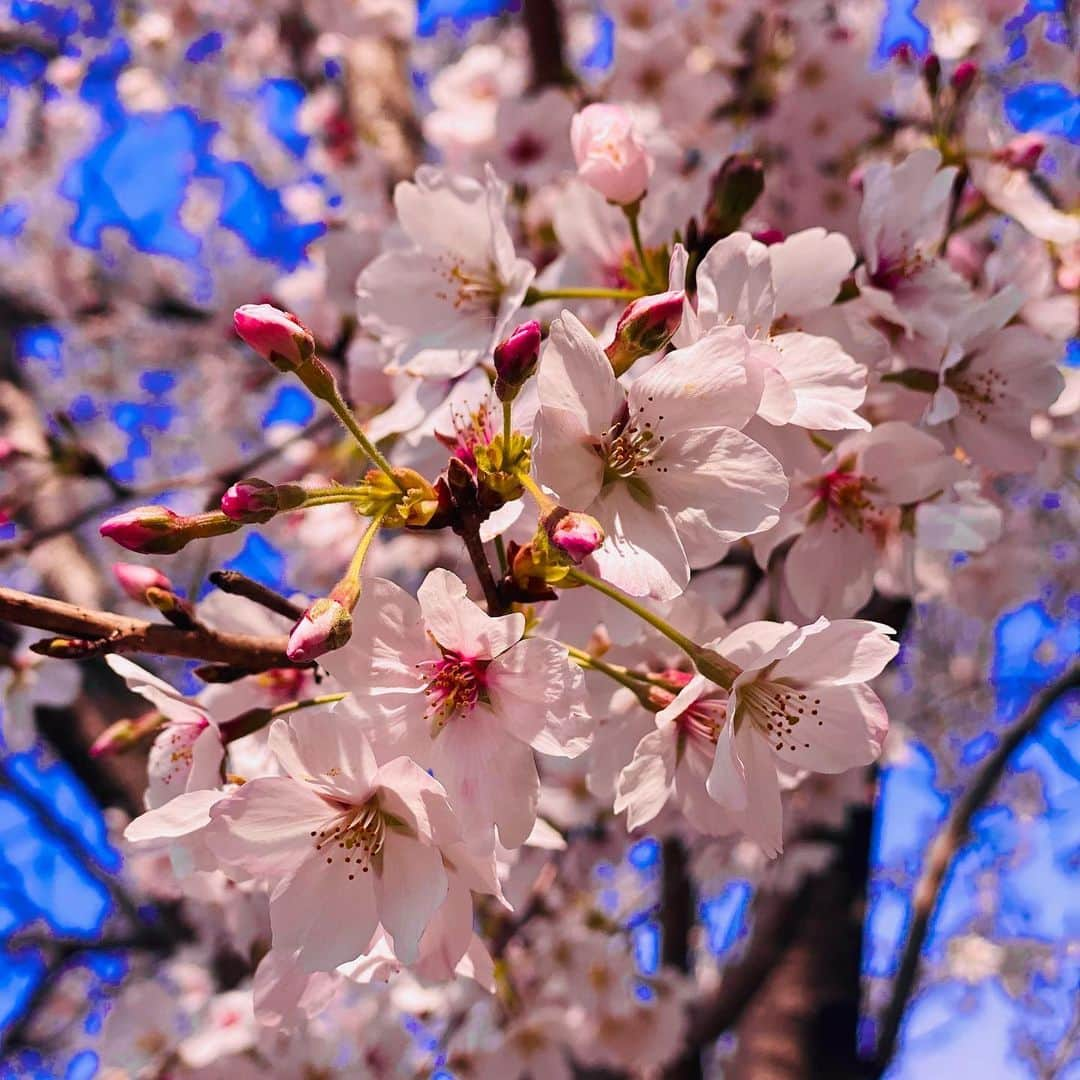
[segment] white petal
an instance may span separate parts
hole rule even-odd
[[[550,334],[544,347],[537,375],[541,406],[559,409],[570,413],[578,418],[584,430],[599,435],[608,428],[624,401],[623,391],[616,380],[610,362],[592,335],[571,312],[565,311],[551,325]]]
[[[436,568],[427,575],[417,593],[426,628],[444,649],[452,650],[467,658],[491,658],[497,656],[521,638],[525,627],[525,617],[519,613],[495,617],[489,616],[468,598],[466,584],[448,569]]]
[[[776,665],[772,677],[795,680],[804,683],[843,685],[867,681],[877,676],[898,652],[899,645],[891,636],[891,628],[867,620],[842,619],[830,622],[823,620],[811,627],[806,627],[799,647]]]
[[[654,819],[664,807],[670,794],[675,770],[675,729],[669,725],[666,731],[651,731],[638,744],[632,761],[623,769],[618,778],[616,788],[617,793],[613,809],[616,814],[628,811],[626,825],[627,831],[632,831]]]
[[[735,429],[716,427],[676,433],[666,439],[660,451],[640,474],[647,481],[655,499],[673,515],[678,529],[679,514],[685,510],[700,510],[721,541],[729,542],[772,527],[779,519],[779,513],[788,496],[788,482],[780,463],[758,443]]]
[[[376,901],[381,922],[394,939],[394,952],[404,964],[412,963],[417,955],[420,939],[428,923],[446,897],[448,885],[440,851],[388,829],[382,853],[382,868],[375,878]]]
[[[832,304],[855,263],[855,254],[847,237],[840,233],[826,233],[825,229],[818,227],[791,234],[784,241],[768,246],[777,315],[797,316],[824,308]]]
[[[543,638],[529,638],[518,643],[492,662],[486,673],[488,690],[493,710],[506,731],[540,752],[562,757],[575,757],[587,749],[591,734],[591,721],[585,709],[585,690],[584,675],[576,665],[570,663],[564,647]]]
[[[879,758],[888,727],[886,710],[878,697],[865,685],[859,683],[848,685],[816,686],[808,688],[806,705],[818,711],[814,717],[808,707],[794,728],[774,737],[776,742],[772,749],[780,759],[797,767],[824,773],[839,773],[855,767],[868,765]]]
[[[662,508],[645,506],[638,502],[622,482],[611,485],[589,509],[602,525],[606,538],[600,549],[586,560],[585,568],[633,596],[652,596],[658,599],[672,599],[682,593],[689,581],[689,566],[670,515]]]
[[[378,924],[373,873],[365,873],[352,862],[346,863],[343,856],[312,853],[286,878],[277,885],[270,897],[270,916],[274,948],[297,952],[297,963],[306,971],[330,971],[366,951]]]

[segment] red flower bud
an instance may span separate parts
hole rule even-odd
[[[577,564],[596,551],[603,544],[605,536],[603,528],[597,520],[589,515],[561,507],[550,513],[545,522],[545,531],[551,544],[569,558],[573,563]]]
[[[941,65],[940,60],[936,54],[930,52],[923,61],[922,74],[931,95],[936,96],[940,85]]]
[[[533,320],[519,326],[502,342],[494,349],[494,364],[497,375],[495,391],[501,401],[511,401],[535,370],[538,361],[542,334],[540,322]]]
[[[238,335],[259,354],[283,371],[294,370],[314,356],[315,343],[311,333],[289,314],[267,304],[243,305],[234,312],[234,327]]]
[[[785,238],[785,234],[781,230],[773,228],[769,228],[752,233],[753,239],[767,246],[782,242]]]
[[[632,302],[626,309],[618,322],[614,340],[607,348],[606,353],[616,373],[620,374],[627,370],[635,360],[659,351],[666,346],[679,327],[682,318],[684,295],[683,291],[672,291],[641,298]]]
[[[184,519],[164,506],[142,506],[107,519],[99,528],[100,534],[116,542],[126,549],[143,554],[170,553],[180,549],[186,540],[182,532]]]
[[[1047,143],[1041,136],[1033,134],[1025,134],[1017,137],[995,152],[994,156],[996,160],[1000,161],[1012,168],[1031,171],[1036,168]]]
[[[972,86],[978,74],[978,67],[973,61],[962,61],[954,70],[950,79],[951,86],[958,96],[965,94]]]
[[[348,642],[352,633],[352,617],[347,608],[337,601],[329,598],[320,598],[313,602],[293,628],[287,644],[286,653],[290,660],[297,662],[311,661],[326,653],[340,648]]]
[[[273,518],[280,508],[277,490],[272,484],[257,478],[250,478],[239,481],[227,489],[220,501],[220,510],[231,520],[246,524],[263,523]]]

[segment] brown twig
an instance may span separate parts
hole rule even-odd
[[[47,540],[64,535],[105,514],[120,503],[142,499],[156,499],[166,492],[181,489],[208,487],[219,493],[276,457],[297,442],[311,437],[332,426],[335,419],[332,414],[327,413],[315,419],[304,428],[280,443],[264,449],[243,461],[214,472],[200,475],[178,477],[143,487],[126,489],[121,492],[113,491],[107,496],[84,507],[65,518],[37,528],[19,539],[0,545],[0,559],[8,555],[26,553]]]
[[[285,654],[286,638],[220,632],[203,626],[190,630],[90,609],[0,586],[0,620],[48,631],[79,642],[93,643],[86,651],[89,656],[103,652],[142,653],[212,661],[256,672],[274,668],[295,666]],[[49,655],[57,655],[46,647],[35,649]]]
[[[1080,688],[1080,661],[1074,660],[1062,675],[1044,687],[1004,735],[994,752],[984,762],[970,785],[958,799],[947,822],[932,844],[920,879],[915,889],[910,928],[903,949],[890,1000],[882,1015],[874,1062],[874,1076],[881,1077],[894,1056],[902,1019],[916,986],[923,944],[926,940],[948,870],[967,838],[972,818],[994,791],[1011,757],[1033,731],[1052,706],[1070,692]]]
[[[209,574],[209,581],[223,592],[246,598],[276,614],[295,622],[303,616],[303,608],[271,589],[237,571],[229,570],[218,570]]]

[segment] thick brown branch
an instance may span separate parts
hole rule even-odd
[[[920,879],[915,889],[910,929],[904,944],[891,998],[881,1018],[873,1075],[883,1075],[895,1052],[901,1023],[916,985],[922,951],[948,870],[967,838],[972,818],[994,791],[1011,757],[1057,701],[1080,686],[1080,661],[1073,661],[1066,671],[1039,693],[1002,738],[996,749],[984,762],[970,785],[958,799],[947,822],[932,844]]]
[[[572,78],[566,65],[562,16],[557,0],[523,0],[522,15],[528,40],[532,64],[532,89],[536,91],[546,86],[569,83]]]
[[[213,661],[254,671],[296,666],[285,655],[286,639],[220,632],[203,626],[189,630],[91,609],[6,588],[0,588],[0,619],[78,640],[109,642],[106,650],[121,653],[143,653]]]

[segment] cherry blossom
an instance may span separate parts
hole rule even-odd
[[[558,645],[541,637],[523,638],[525,619],[520,613],[491,617],[467,598],[465,583],[447,570],[433,570],[421,585],[415,600],[392,583],[375,579],[366,583],[351,644],[325,661],[332,674],[354,693],[347,704],[381,756],[406,754],[429,769],[444,787],[470,845],[490,848],[493,826],[497,826],[502,844],[515,847],[524,842],[535,824],[539,779],[532,751],[573,758],[588,748],[589,734],[582,676]]]
[[[535,273],[532,263],[515,256],[513,242],[505,222],[507,189],[490,169],[481,183],[432,168],[421,168],[414,182],[402,182],[395,191],[395,206],[402,229],[413,244],[383,253],[366,268],[357,281],[361,322],[396,350],[398,363],[414,374],[437,379],[461,375],[486,355],[502,339]]]
[[[308,971],[328,970],[366,951],[380,922],[394,936],[395,952],[406,963],[416,958],[424,930],[447,895],[448,881],[443,851],[458,840],[456,824],[441,785],[408,759],[399,757],[378,766],[365,732],[341,716],[307,715],[275,722],[270,734],[271,746],[287,775],[253,780],[212,806],[208,842],[223,869],[234,876],[263,878],[271,884],[270,911],[276,948],[300,949],[301,962]]]
[[[821,620],[802,628],[789,623],[749,623],[710,646],[743,669],[732,685],[729,704],[730,722],[721,728],[714,763],[707,781],[708,794],[730,813],[734,821],[770,855],[778,854],[782,846],[780,767],[821,772],[840,772],[873,762],[880,755],[888,724],[883,704],[865,683],[879,673],[899,649],[888,636],[888,627],[859,620]],[[672,703],[671,714],[693,706],[708,682],[697,675]]]
[[[712,547],[772,527],[787,495],[787,483],[780,466],[770,454],[738,430],[750,419],[760,399],[760,383],[745,363],[750,344],[742,330],[719,328],[691,347],[674,351],[624,391],[593,336],[567,311],[554,323],[540,363],[538,384],[541,407],[537,423],[536,477],[555,491],[564,504],[595,516],[605,531],[605,543],[585,564],[629,593],[668,599],[681,593],[689,579],[690,559],[703,547]]]

